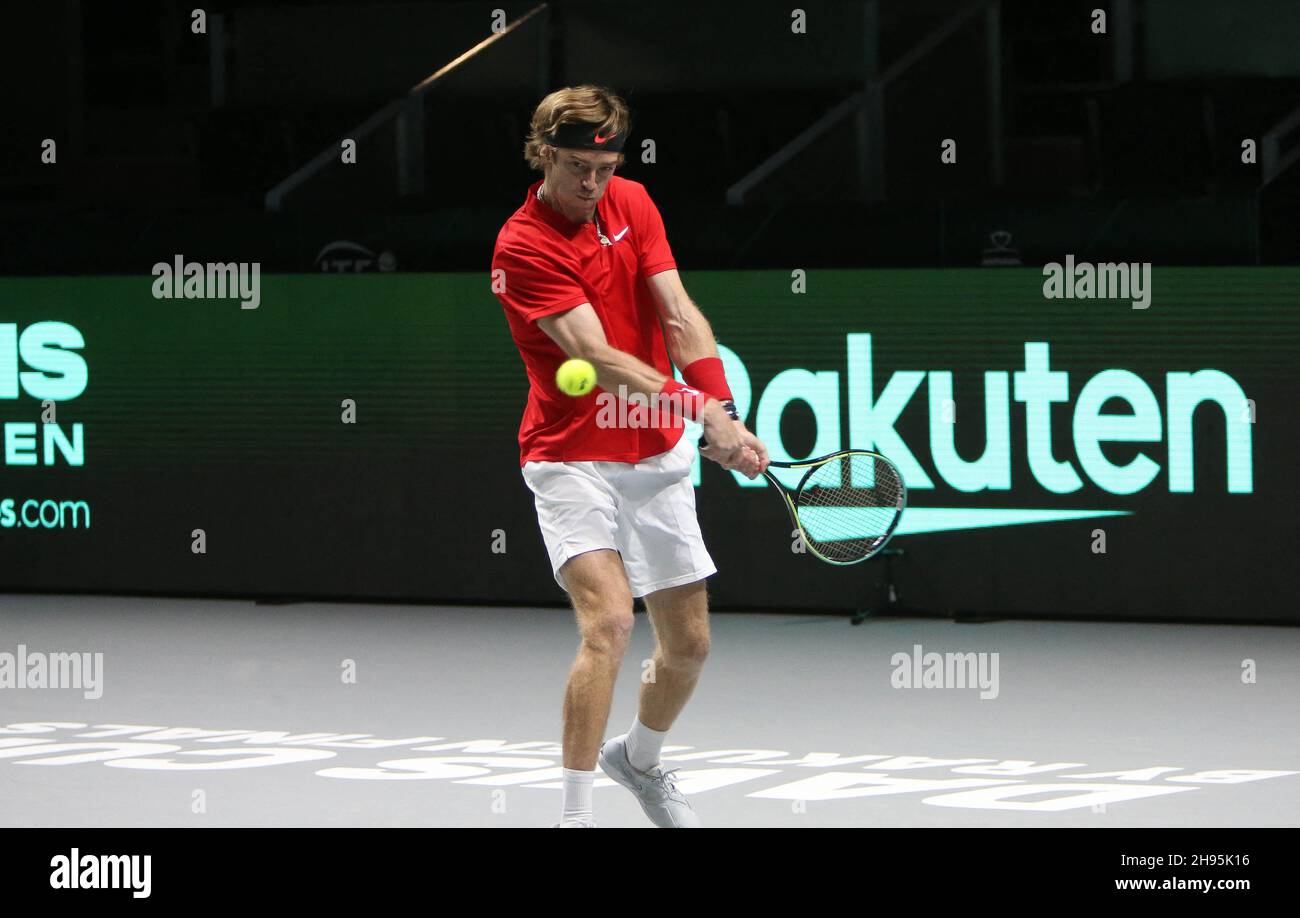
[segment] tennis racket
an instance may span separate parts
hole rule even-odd
[[[824,562],[836,565],[850,565],[865,561],[879,552],[891,538],[906,506],[906,487],[896,466],[880,453],[852,449],[794,462],[769,462],[770,467],[806,470],[795,488],[787,487],[768,470],[763,473],[784,499],[791,521],[811,553]],[[698,444],[702,450],[708,445],[702,435]]]

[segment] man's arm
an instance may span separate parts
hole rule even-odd
[[[600,318],[588,302],[566,311],[537,319],[537,324],[568,356],[588,360],[596,370],[598,386],[615,396],[639,393],[649,398],[657,397],[669,377],[635,357],[608,344]],[[710,444],[710,456],[727,468],[733,468],[753,479],[761,472],[753,450],[747,450],[744,427],[733,422],[716,398],[709,398],[697,419],[704,426],[706,438]]]
[[[608,344],[601,322],[590,303],[583,303],[575,308],[536,320],[538,326],[559,345],[569,357],[587,360],[597,370],[597,385],[609,392],[617,394],[623,386],[627,394],[640,393],[650,397],[659,392],[667,378],[664,374],[635,357]]]
[[[647,282],[664,325],[666,340],[670,356],[675,364],[684,369],[699,359],[719,357],[716,340],[709,322],[687,293],[676,269],[669,269],[649,276]],[[763,443],[740,422],[733,422],[733,426],[740,428],[743,444],[757,456],[760,471],[766,468],[769,460]],[[705,439],[711,446],[701,454],[712,459],[712,433],[706,429]]]
[[[676,269],[670,269],[652,275],[647,282],[663,322],[670,356],[677,366],[684,367],[699,359],[718,356],[717,345],[709,322],[687,293]]]

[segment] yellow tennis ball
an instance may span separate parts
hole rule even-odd
[[[558,369],[556,375],[557,385],[562,392],[573,397],[580,397],[591,391],[596,386],[596,372],[594,367],[587,361],[575,358],[565,361]]]

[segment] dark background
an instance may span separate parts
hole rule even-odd
[[[1084,380],[1109,367],[1138,373],[1165,407],[1164,373],[1216,368],[1232,376],[1255,403],[1252,494],[1225,493],[1223,415],[1205,407],[1195,415],[1196,491],[1172,495],[1164,471],[1143,492],[1119,499],[1090,485],[1067,497],[1047,494],[1027,475],[1022,408],[1012,402],[1013,489],[1007,493],[913,492],[913,506],[1117,509],[1129,517],[900,537],[899,585],[908,602],[932,612],[1248,621],[1296,619],[1295,424],[1300,169],[1289,160],[1300,136],[1300,5],[1284,2],[807,2],[808,35],[791,35],[789,4],[554,3],[359,140],[357,166],[328,165],[268,208],[271,189],[455,56],[488,37],[495,6],[515,22],[532,4],[211,3],[205,36],[190,32],[190,3],[17,4],[6,10],[6,128],[0,160],[0,327],[61,320],[85,334],[88,391],[58,408],[60,425],[85,424],[87,462],[80,468],[0,465],[0,499],[86,499],[94,514],[90,530],[0,527],[0,589],[538,603],[557,601],[514,441],[527,385],[486,276],[493,238],[533,178],[520,155],[530,111],[547,90],[589,80],[612,86],[633,108],[626,176],[645,182],[661,210],[686,284],[760,391],[789,367],[842,374],[845,334],[873,334],[876,393],[895,370],[953,371],[961,455],[973,460],[983,448],[983,372],[1021,369],[1025,341],[1051,342],[1053,368],[1069,370],[1071,404]],[[879,562],[839,571],[790,553],[781,504],[706,463],[698,492],[702,525],[721,572],[711,583],[718,608],[853,609],[882,575]],[[181,254],[190,261],[259,261],[265,290],[258,311],[227,301],[157,301],[149,295],[151,265]],[[1079,261],[1153,262],[1155,295],[1148,311],[1119,300],[1045,301],[1040,266],[1070,253]],[[843,119],[735,203],[727,192],[806,129],[861,93],[875,114]],[[897,428],[932,476],[923,385]],[[781,421],[781,440],[793,455],[812,447],[807,410],[795,401]],[[0,403],[0,422],[38,421],[40,404],[26,397]],[[1142,451],[1167,468],[1164,443],[1106,447],[1117,464]],[[1054,455],[1073,460],[1068,409],[1060,409]],[[1240,161],[1243,138],[1273,151],[1268,163]],[[339,424],[341,399],[357,399],[360,424]],[[940,165],[939,141],[957,139],[958,164]],[[1108,10],[1108,35],[1090,33],[1091,9]],[[38,160],[45,137],[58,141],[58,165]],[[208,554],[190,553],[192,529],[208,532]],[[1105,556],[1090,551],[1095,526],[1109,533]],[[808,271],[808,294],[791,293],[793,270]],[[494,529],[506,532],[507,553],[490,552]],[[655,141],[655,162],[640,159],[642,140]]]
[[[1026,263],[1059,260],[1065,250],[1092,261],[1149,260],[1169,264],[1295,264],[1300,256],[1300,169],[1271,174],[1240,161],[1241,141],[1263,139],[1300,105],[1300,6],[1288,0],[1124,0],[1120,2],[894,0],[806,3],[808,34],[791,34],[789,3],[555,2],[424,93],[412,119],[418,166],[399,188],[394,120],[361,139],[357,165],[327,167],[267,212],[266,193],[385,105],[490,34],[494,8],[514,22],[535,6],[517,3],[207,3],[208,33],[192,35],[189,3],[144,0],[131,3],[62,2],[9,4],[4,31],[5,116],[0,271],[10,274],[147,272],[159,247],[201,259],[259,260],[266,271],[316,271],[321,247],[340,238],[394,253],[399,270],[483,270],[492,240],[532,177],[520,155],[528,119],[539,98],[555,87],[591,81],[614,87],[633,109],[633,146],[622,174],[649,184],[672,232],[674,249],[687,268],[978,264],[992,229],[1008,230]],[[866,146],[880,149],[880,182],[865,182],[854,117],[845,119],[733,206],[726,205],[726,191],[812,124],[873,81],[881,81],[881,121]],[[39,163],[39,143],[48,136],[59,141],[59,167]],[[958,139],[958,164],[940,165],[937,142]],[[1107,9],[1107,35],[1091,33],[1091,10]],[[1295,149],[1300,125],[1278,138],[1282,156]],[[655,140],[656,163],[641,162],[639,143]]]

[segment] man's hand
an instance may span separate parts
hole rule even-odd
[[[752,480],[767,469],[770,460],[764,444],[740,422],[731,418],[716,399],[711,399],[705,406],[698,419],[704,428],[703,438],[708,445],[699,451],[703,457],[719,463],[724,468],[737,471]]]

